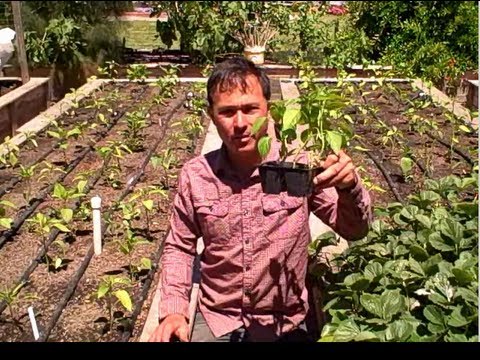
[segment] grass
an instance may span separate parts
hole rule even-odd
[[[131,21],[118,21],[120,29],[119,36],[124,39],[126,48],[152,50],[155,49],[167,49],[167,47],[161,40],[156,38],[157,33],[156,28],[156,21],[150,21],[135,20]],[[179,49],[179,42],[175,41],[170,49]]]

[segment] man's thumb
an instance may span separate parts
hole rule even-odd
[[[183,326],[179,327],[175,333],[175,334],[179,339],[180,341],[185,342],[189,342],[189,329],[188,325],[181,325]]]

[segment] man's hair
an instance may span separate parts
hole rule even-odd
[[[246,92],[247,84],[246,80],[247,76],[252,75],[256,77],[261,85],[263,94],[266,100],[269,101],[271,95],[270,82],[268,77],[264,70],[256,67],[254,63],[243,57],[235,57],[226,60],[215,67],[207,83],[207,97],[210,108],[213,106],[213,95],[215,91],[225,92],[230,91],[240,86],[243,92]]]

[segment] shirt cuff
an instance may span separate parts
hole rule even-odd
[[[189,302],[182,298],[176,297],[163,301],[161,301],[159,309],[159,323],[166,317],[170,315],[177,314],[183,315],[188,321],[189,317]]]
[[[355,201],[356,202],[360,202],[363,190],[363,185],[360,177],[358,173],[356,171],[355,173],[356,177],[356,181],[354,186],[350,188],[342,189],[340,189],[336,188],[339,197],[344,198],[351,199]]]

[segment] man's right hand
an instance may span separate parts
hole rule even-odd
[[[177,314],[173,314],[167,316],[159,325],[154,332],[150,338],[148,342],[171,342],[175,336],[181,341],[184,342],[189,342],[189,328],[187,320],[183,315]]]

